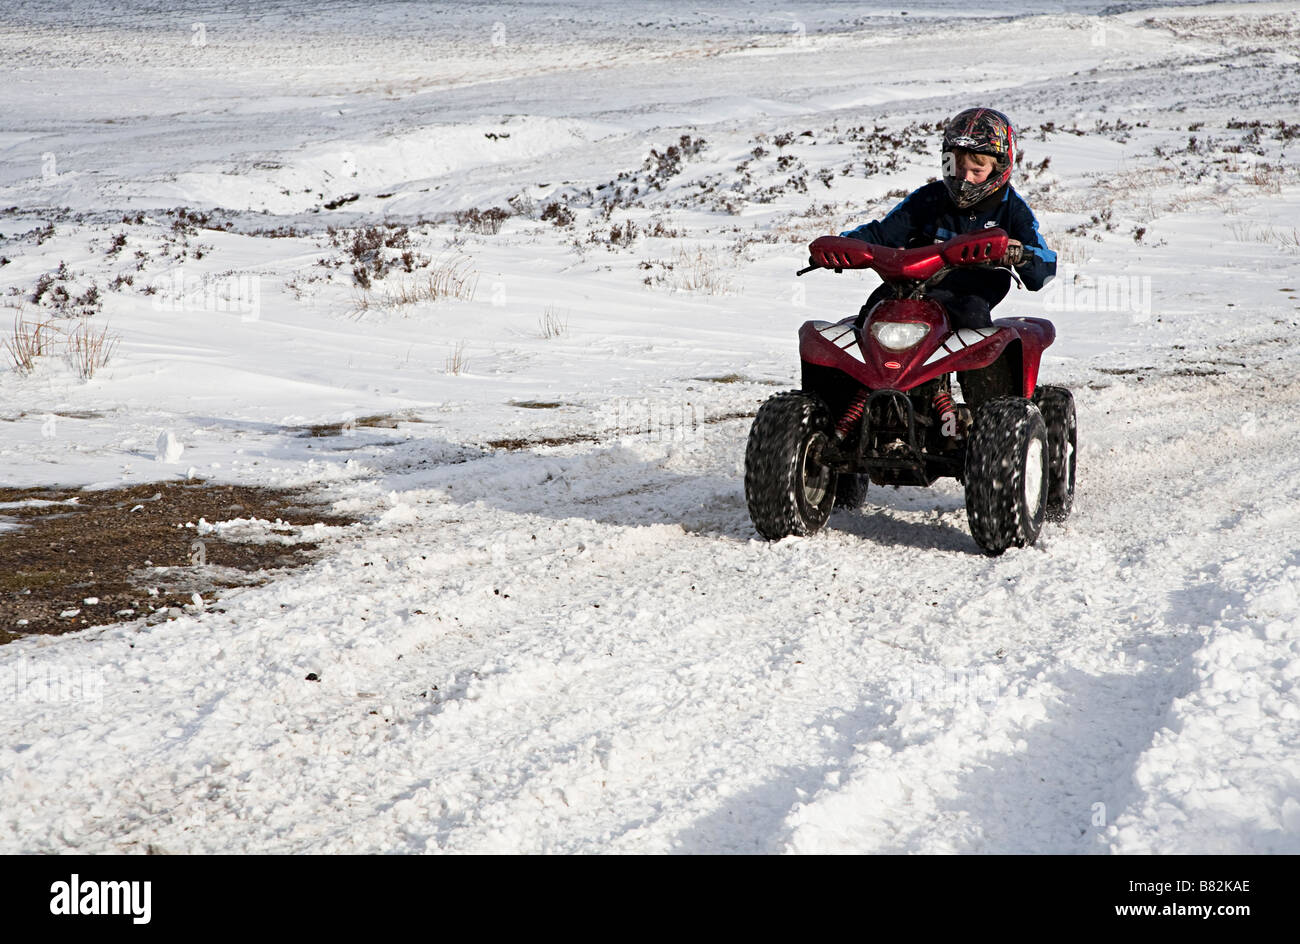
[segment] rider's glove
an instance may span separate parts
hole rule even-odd
[[[1018,266],[1024,261],[1025,255],[1025,250],[1022,244],[1009,244],[1004,253],[1002,261],[1008,265],[1013,267]]]
[[[842,272],[842,268],[843,260],[821,248],[815,248],[810,252],[809,263],[812,267],[832,269],[837,273]]]

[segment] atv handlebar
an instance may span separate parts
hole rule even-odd
[[[998,227],[973,233],[959,235],[942,243],[911,249],[897,249],[877,245],[846,237],[823,236],[810,243],[809,266],[796,272],[801,275],[818,268],[829,268],[834,270],[872,268],[886,281],[925,281],[951,267],[971,265],[1019,265],[1023,258],[1023,246],[1012,245],[1006,232]]]

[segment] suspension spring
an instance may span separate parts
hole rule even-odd
[[[848,436],[854,427],[862,418],[869,396],[868,388],[862,387],[839,420],[836,426],[836,434],[838,438],[843,439]]]
[[[945,431],[945,435],[951,435],[946,431],[953,430],[959,438],[961,433],[959,420],[951,394],[946,390],[941,390],[934,395],[932,402],[936,412],[939,416]]]

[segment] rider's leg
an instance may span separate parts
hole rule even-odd
[[[855,323],[859,329],[863,327],[872,308],[879,302],[887,298],[894,297],[894,292],[890,285],[882,282],[871,294],[860,310]]]
[[[943,304],[948,313],[950,327],[954,330],[973,328],[991,327],[992,323],[989,301],[979,295],[957,295],[943,288],[932,291],[931,297]]]

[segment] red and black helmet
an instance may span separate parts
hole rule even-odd
[[[949,120],[945,128],[942,147],[943,179],[956,205],[961,208],[971,207],[998,190],[1009,182],[1016,159],[1016,143],[1014,130],[1009,120],[1003,113],[987,108],[971,108],[961,112]],[[958,172],[956,153],[957,149],[995,157],[994,169],[983,183],[973,184],[964,180]]]

